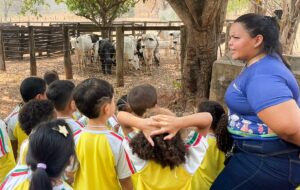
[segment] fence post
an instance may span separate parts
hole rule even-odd
[[[74,37],[79,37],[80,35],[80,30],[79,32],[80,24],[81,23],[77,23],[76,28],[76,36]]]
[[[62,26],[63,34],[63,40],[64,38],[63,45],[64,59],[64,63],[65,73],[66,79],[73,79],[72,66],[72,64],[70,54],[70,47],[69,34],[69,30],[67,26]]]
[[[47,41],[48,39],[47,44],[46,51],[47,57],[50,57],[50,53],[51,53],[50,49],[51,47],[50,42],[52,41],[51,36],[51,28],[53,27],[50,27],[48,33]]]
[[[229,34],[230,28],[232,24],[233,23],[229,23],[229,21],[226,26],[225,42],[225,53],[223,54],[227,55],[229,51],[229,44],[228,46],[229,38]]]
[[[183,85],[184,85],[183,80],[184,82],[184,75],[183,70],[184,66],[184,62],[186,54],[186,42],[187,44],[186,40],[187,36],[186,35],[186,28],[184,24],[183,26],[181,26],[180,30],[181,34],[180,35],[181,37],[180,38],[181,42],[180,47],[181,45],[180,50],[180,57],[181,73],[181,77],[182,75],[181,82],[182,90],[185,89]]]
[[[147,23],[147,22],[144,22],[144,26],[146,29]],[[143,30],[143,34],[146,34],[146,30],[147,29]]]
[[[30,75],[36,76],[37,74],[36,60],[35,53],[35,49],[34,34],[34,30],[33,26],[29,26],[28,28],[29,38],[29,45],[30,61]]]
[[[25,39],[25,37],[23,29],[22,31],[23,26],[21,26],[21,30],[19,31],[21,31],[20,36],[20,60],[23,60],[24,55],[25,43],[24,45],[25,41],[24,37]]]
[[[3,58],[5,58],[4,51],[4,47],[2,34],[2,30],[0,30],[0,70],[5,71],[6,71],[5,59]]]
[[[125,86],[124,85],[124,76],[123,65],[123,61],[124,43],[124,31],[122,26],[118,26],[116,29],[116,63],[116,73],[117,87]]]
[[[136,30],[132,29],[132,34],[135,38],[136,34],[135,36],[135,31]],[[135,25],[133,21],[132,26],[133,28]]]

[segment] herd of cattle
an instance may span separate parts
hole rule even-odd
[[[137,70],[143,67],[145,72],[151,73],[151,69],[152,65],[159,65],[160,61],[160,49],[164,49],[166,55],[171,53],[175,56],[176,60],[179,60],[180,31],[161,31],[156,34],[152,33],[148,33],[144,34],[138,38],[130,35],[124,37],[124,59],[123,61],[129,69],[135,69]],[[115,43],[110,41],[107,39],[103,39],[95,34],[86,34],[76,37],[71,37],[70,41],[72,50],[74,50],[76,61],[78,62],[80,70],[84,68],[88,61],[96,64],[98,68],[101,68],[104,74],[112,74],[112,66],[116,65],[115,55],[116,51]]]

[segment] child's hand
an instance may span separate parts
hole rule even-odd
[[[145,118],[147,119],[143,119],[142,118],[143,122],[141,122],[141,126],[140,126],[144,135],[148,141],[151,145],[152,146],[154,146],[154,143],[151,137],[153,135],[151,135],[153,131],[155,131],[159,129],[158,125],[159,123],[153,119],[151,118]]]
[[[170,134],[166,136],[165,135],[164,140],[169,140],[173,138],[181,128],[180,125],[180,120],[179,118],[175,116],[165,115],[157,115],[150,118],[154,119],[153,120],[157,121],[160,127],[160,129],[153,131],[150,135],[150,136],[167,133]]]

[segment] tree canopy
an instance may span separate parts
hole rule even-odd
[[[129,11],[129,9],[135,5],[139,0],[89,0],[85,1],[79,0],[56,0],[59,1],[64,2],[70,10],[71,11],[77,15],[82,16],[90,20],[94,23],[98,25],[101,25],[101,23],[106,24],[104,25],[109,24],[118,17],[125,13]]]
[[[84,17],[90,20],[94,23],[99,26],[108,25],[112,23],[116,18],[129,11],[129,9],[135,5],[140,0],[55,0],[56,3],[65,3],[70,11],[71,11],[77,15]],[[24,0],[23,5],[21,12],[22,14],[26,14],[28,11],[32,14],[39,15],[39,11],[38,10],[39,6],[48,6],[45,0]]]

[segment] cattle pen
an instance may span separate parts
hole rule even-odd
[[[36,76],[37,72],[36,62],[41,59],[52,57],[64,57],[64,66],[66,79],[73,79],[71,57],[70,36],[79,36],[80,34],[91,33],[97,33],[101,34],[101,31],[109,31],[110,39],[116,40],[116,62],[118,63],[116,67],[116,74],[117,86],[122,86],[124,82],[123,69],[123,62],[124,36],[132,35],[135,37],[139,37],[147,31],[180,31],[181,35],[180,42],[180,51],[184,53],[185,43],[185,26],[180,21],[162,22],[164,21],[148,22],[141,21],[139,22],[124,21],[112,23],[114,24],[109,27],[103,27],[97,26],[91,23],[71,23],[66,22],[46,23],[41,22],[29,23],[17,23],[0,24],[0,70],[5,70],[5,60],[21,60],[28,59],[30,63],[30,74]],[[231,20],[226,20],[226,24],[227,31],[230,25]],[[179,62],[182,63],[184,58],[182,54],[180,54]],[[225,47],[225,52],[229,48]],[[27,24],[27,27],[21,24]]]
[[[178,26],[182,22],[118,22],[120,23],[115,23],[110,27],[101,27],[88,23],[61,23],[51,24],[48,26],[19,26],[16,24],[12,25],[0,25],[0,69],[5,71],[5,60],[16,59],[20,60],[27,59],[30,61],[30,74],[35,76],[37,72],[36,63],[39,59],[50,57],[64,57],[64,64],[66,79],[73,79],[72,69],[70,41],[70,36],[77,36],[83,33],[100,32],[104,30],[110,31],[112,39],[116,39],[116,59],[117,63],[116,74],[117,85],[122,87],[124,78],[123,75],[123,48],[124,36],[129,35],[138,36],[148,31],[166,31],[170,30],[175,31],[184,29],[184,25]],[[177,27],[173,25],[177,23]]]

